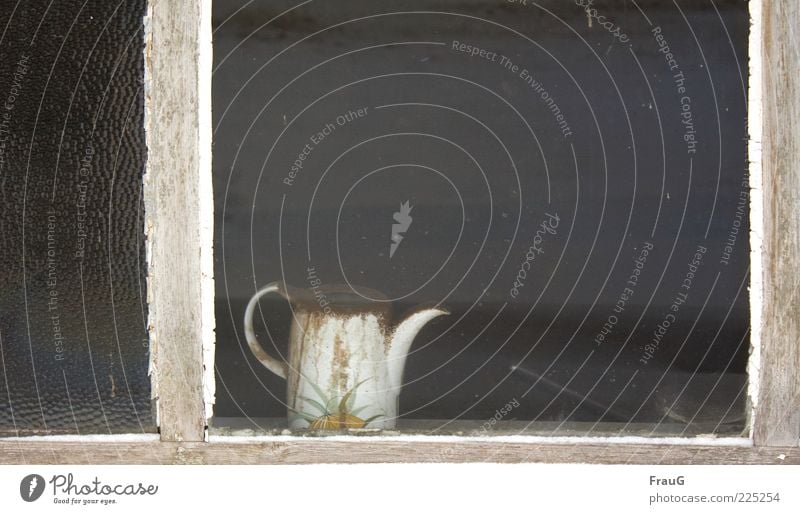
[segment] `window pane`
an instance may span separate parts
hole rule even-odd
[[[144,0],[117,2],[23,2],[0,0],[0,103],[0,192],[2,196],[0,263],[0,356],[0,435],[155,432],[150,403],[141,184],[145,160],[143,88],[143,30]]]
[[[344,429],[363,426],[404,430],[473,433],[536,431],[547,433],[740,434],[745,427],[746,367],[749,345],[748,269],[748,182],[746,166],[747,3],[743,1],[541,1],[350,0],[339,2],[216,2],[214,9],[215,49],[214,104],[217,312],[218,430]],[[251,353],[245,333],[245,309],[256,291],[277,280],[279,290],[254,303],[253,336],[275,360]],[[421,306],[434,306],[450,313],[408,323],[392,338],[399,321]],[[419,330],[407,352],[401,347]]]

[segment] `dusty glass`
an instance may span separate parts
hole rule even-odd
[[[0,95],[0,346],[0,436],[53,434],[136,433],[156,431],[150,403],[142,191],[146,151],[144,135],[144,0],[119,3],[45,2],[24,3],[0,0]]]
[[[530,433],[740,434],[745,429],[746,369],[749,346],[749,266],[746,134],[748,14],[745,1],[386,1],[349,0],[338,2],[215,2],[213,71],[217,372],[216,430],[222,433],[335,432],[370,429],[469,434]],[[419,307],[448,311],[420,326],[404,360],[400,385],[386,385],[399,355],[373,351],[404,317]],[[355,311],[375,316],[383,330],[349,332],[343,320]],[[350,363],[365,347],[363,359],[387,361],[368,376]],[[399,410],[372,408],[398,393]],[[282,292],[251,301],[256,292],[270,284]],[[361,405],[358,392],[387,395]]]

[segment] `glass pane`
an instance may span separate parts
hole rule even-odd
[[[746,367],[749,346],[748,261],[748,189],[746,139],[748,13],[746,1],[545,1],[349,0],[338,2],[216,2],[214,6],[214,173],[216,202],[217,378],[216,430],[220,433],[327,432],[365,428],[429,433],[740,434],[745,429]],[[255,293],[273,282],[275,291],[251,302]],[[251,305],[253,336],[245,333],[248,301]]]
[[[150,402],[141,183],[145,160],[143,85],[143,30],[144,0],[121,2],[22,2],[0,0],[0,122],[0,193],[2,197],[0,261],[0,435],[155,432]]]

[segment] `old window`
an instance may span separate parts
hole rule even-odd
[[[157,431],[151,406],[148,358],[146,263],[144,242],[142,180],[146,156],[144,125],[144,0],[82,8],[75,1],[51,5],[0,1],[0,25],[6,28],[0,38],[0,192],[1,196],[0,295],[0,435],[146,433]]]
[[[214,71],[213,75],[217,396],[214,425],[224,433],[269,433],[286,429],[389,428],[421,433],[720,434],[736,436],[747,431],[747,360],[749,352],[749,189],[746,146],[748,13],[746,2],[468,2],[424,1],[219,3],[214,5]],[[407,324],[391,339],[402,319],[425,305],[438,310]],[[278,293],[251,300],[259,289],[275,281]],[[244,320],[249,301],[255,333],[248,336]],[[420,331],[411,345],[405,330]],[[347,405],[336,403],[353,390]]]
[[[491,460],[573,461],[574,447],[551,435],[583,436],[582,460],[604,462],[792,462],[798,459],[797,359],[795,257],[797,157],[797,59],[789,44],[794,4],[733,1],[553,1],[239,2],[177,1],[129,1],[105,8],[64,1],[49,7],[4,2],[1,12],[0,173],[3,280],[0,295],[0,462],[279,462]],[[21,436],[76,434],[80,443]],[[275,434],[311,435],[346,434],[345,438],[274,438]],[[463,435],[459,438],[407,438],[410,433]],[[596,438],[608,434],[651,438]]]

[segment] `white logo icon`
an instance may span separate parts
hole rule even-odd
[[[37,500],[43,493],[45,486],[44,478],[37,474],[32,474],[23,478],[20,484],[20,494],[23,500],[27,502],[32,502]]]
[[[390,250],[390,259],[391,259],[403,239],[402,235],[408,230],[413,220],[410,213],[414,206],[410,206],[410,200],[400,204],[400,210],[394,213],[393,218],[396,222],[396,223],[392,225],[392,230]]]

